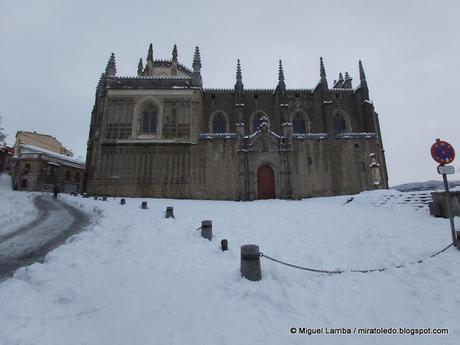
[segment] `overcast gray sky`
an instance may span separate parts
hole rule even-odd
[[[428,151],[437,136],[448,141],[460,151],[460,115],[458,105],[451,103],[458,98],[460,77],[459,66],[460,58],[459,35],[460,1],[319,1],[249,1],[153,1],[62,1],[22,1],[0,0],[0,113],[3,117],[1,125],[9,136],[8,143],[12,144],[17,130],[34,130],[55,136],[78,156],[85,156],[90,114],[94,101],[95,88],[111,52],[116,54],[118,75],[135,75],[139,58],[145,59],[149,42],[154,44],[154,58],[170,58],[173,44],[178,44],[179,62],[191,67],[194,46],[199,44],[203,63],[202,74],[205,87],[231,88],[234,84],[236,58],[241,58],[245,88],[274,88],[277,82],[277,59],[283,59],[287,88],[312,88],[319,81],[319,57],[323,56],[330,86],[340,72],[348,71],[354,80],[354,87],[358,84],[358,60],[362,59],[367,77],[371,98],[380,117],[391,185],[437,178],[436,165]],[[460,157],[453,163],[460,171]],[[460,179],[459,172],[450,178]]]

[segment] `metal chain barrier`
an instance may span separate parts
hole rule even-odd
[[[381,272],[394,268],[403,268],[403,267],[419,263],[422,263],[424,259],[422,259],[404,264],[394,266],[379,268],[360,270],[332,270],[318,269],[296,265],[277,259],[260,252],[258,256],[263,257],[269,260],[289,267],[311,272],[331,274],[352,273],[369,273],[378,271]],[[444,252],[454,244],[452,243],[447,246],[441,250],[429,256],[430,259],[437,256]]]

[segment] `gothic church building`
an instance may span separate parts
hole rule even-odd
[[[322,58],[320,60],[320,80],[313,89],[290,89],[286,87],[282,63],[279,62],[278,85],[273,89],[248,89],[244,87],[240,61],[237,61],[235,86],[228,89],[208,89],[203,87],[200,52],[196,47],[191,69],[178,62],[177,48],[174,44],[171,60],[154,59],[152,45],[150,45],[145,66],[141,58],[135,77],[117,76],[115,58],[112,54],[97,87],[95,104],[92,112],[87,152],[86,192],[92,195],[205,199],[246,200],[279,198],[290,199],[355,193],[376,188],[388,188],[388,179],[378,117],[370,100],[368,87],[363,67],[359,60],[359,85],[353,89],[352,79],[348,74],[342,75],[329,87]]]

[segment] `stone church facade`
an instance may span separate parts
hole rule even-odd
[[[115,58],[112,54],[97,87],[95,104],[92,112],[87,153],[87,170],[84,189],[92,195],[209,199],[246,200],[275,198],[294,199],[316,196],[351,194],[376,188],[388,188],[388,179],[378,117],[370,100],[366,77],[360,60],[359,65],[360,83],[355,89],[347,72],[329,87],[322,58],[320,60],[320,80],[313,89],[287,89],[285,82],[283,68],[280,60],[278,83],[274,89],[244,89],[240,61],[237,61],[235,86],[230,89],[207,89],[202,86],[200,51],[196,47],[191,70],[178,62],[177,49],[175,45],[170,60],[153,59],[153,49],[150,45],[145,66],[141,58],[136,77],[116,76]]]

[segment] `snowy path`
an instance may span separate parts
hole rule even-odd
[[[88,218],[85,213],[58,200],[54,200],[47,196],[36,196],[33,201],[38,213],[37,217],[32,221],[25,225],[21,226],[13,231],[0,235],[0,279],[9,276],[18,268],[24,266],[41,259],[51,250],[55,248],[66,240],[69,236],[78,232],[88,223]]]

